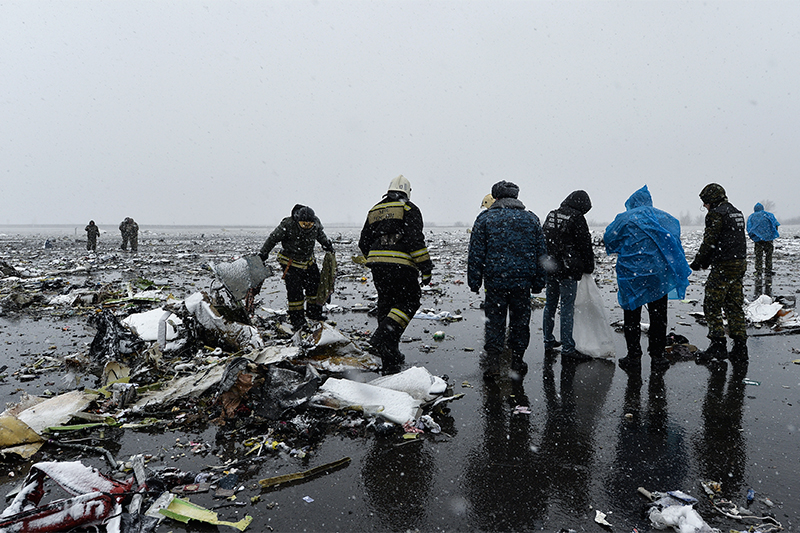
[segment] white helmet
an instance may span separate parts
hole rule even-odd
[[[410,183],[403,175],[399,175],[390,182],[389,186],[388,191],[393,191],[404,192],[410,200],[411,187]]]

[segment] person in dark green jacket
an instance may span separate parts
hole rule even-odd
[[[699,196],[708,210],[706,217],[703,241],[690,267],[694,270],[712,268],[706,281],[703,308],[708,327],[709,348],[696,356],[696,363],[707,364],[713,360],[722,361],[729,357],[733,362],[743,362],[748,360],[746,324],[743,306],[743,280],[746,270],[746,251],[745,220],[743,214],[729,202],[724,188],[720,184],[712,183],[703,188]],[[728,322],[728,332],[733,340],[733,347],[728,355],[723,322],[723,308]]]
[[[326,235],[320,221],[310,207],[298,204],[292,209],[292,215],[283,219],[266,240],[259,253],[259,257],[265,262],[274,247],[280,242],[282,248],[276,257],[282,268],[287,291],[288,312],[291,325],[296,330],[306,325],[306,315],[313,320],[323,320],[322,307],[316,300],[317,291],[320,283],[320,271],[315,259],[314,252],[315,242],[319,242],[322,248],[328,252],[334,253],[333,244]]]

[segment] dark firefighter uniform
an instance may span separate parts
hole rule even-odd
[[[694,271],[711,267],[706,283],[703,307],[708,326],[709,348],[697,357],[698,362],[708,362],[714,359],[722,360],[728,357],[722,316],[723,308],[728,321],[728,332],[734,342],[730,355],[732,360],[747,360],[746,325],[743,307],[743,280],[746,270],[746,249],[745,220],[743,214],[728,201],[724,188],[720,184],[713,183],[706,186],[700,193],[701,200],[708,206],[703,241],[691,266]]]
[[[283,278],[286,284],[289,318],[293,328],[298,329],[305,325],[305,315],[314,320],[322,320],[322,306],[315,301],[320,279],[320,271],[315,259],[314,252],[315,242],[319,242],[324,251],[333,253],[333,245],[324,232],[321,222],[310,207],[298,204],[293,207],[292,216],[284,218],[266,240],[259,253],[259,257],[264,261],[279,242],[283,247],[276,257],[284,272]]]
[[[421,271],[423,285],[430,282],[433,265],[424,239],[422,215],[418,207],[409,200],[410,185],[406,179],[400,176],[393,180],[387,193],[369,212],[360,236],[359,247],[366,258],[366,264],[371,269],[374,283],[378,293],[378,307],[377,311],[378,327],[370,340],[372,347],[382,359],[384,373],[397,372],[405,357],[399,350],[399,339],[420,306],[421,292],[419,277]]]

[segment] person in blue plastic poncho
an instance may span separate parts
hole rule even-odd
[[[653,207],[651,196],[646,185],[631,195],[625,204],[626,211],[617,215],[616,219],[605,229],[604,240],[607,254],[618,254],[616,266],[618,289],[618,300],[624,312],[624,331],[628,355],[619,361],[619,366],[625,370],[640,370],[642,351],[640,342],[642,306],[647,305],[650,321],[648,350],[651,360],[651,371],[665,371],[670,365],[664,354],[667,328],[667,306],[668,294],[674,289],[680,299],[684,298],[691,270],[680,241],[680,222],[666,212]]]
[[[771,297],[772,293],[772,267],[773,241],[780,236],[777,229],[780,224],[772,213],[766,211],[761,203],[755,203],[754,212],[747,219],[746,231],[754,243],[755,261],[755,297],[765,294]]]

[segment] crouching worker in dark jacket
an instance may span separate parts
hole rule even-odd
[[[523,359],[530,340],[531,293],[539,293],[545,286],[545,272],[540,263],[546,254],[545,242],[538,217],[527,209],[518,198],[519,187],[511,182],[502,181],[493,185],[492,192],[495,202],[478,216],[473,226],[469,245],[468,264],[468,284],[471,290],[477,293],[482,284],[486,289],[485,310],[486,319],[484,351],[481,361],[484,372],[484,379],[491,380],[500,376],[500,356],[504,348],[506,333],[506,314],[510,315],[508,342],[512,355],[510,377],[520,381],[528,369]]]
[[[325,251],[333,253],[333,246],[323,230],[322,224],[310,207],[297,204],[292,210],[291,216],[284,218],[267,239],[260,250],[259,256],[264,262],[274,247],[280,242],[282,248],[277,257],[283,271],[283,278],[286,285],[288,304],[288,313],[291,325],[296,330],[306,325],[306,315],[313,320],[323,320],[322,306],[315,301],[320,281],[320,271],[314,256],[315,241],[319,243]]]
[[[402,174],[392,180],[383,199],[370,209],[360,236],[359,248],[366,258],[366,263],[372,272],[373,281],[378,294],[377,311],[378,327],[370,339],[371,350],[382,359],[382,374],[398,373],[405,359],[399,348],[400,338],[419,307],[422,293],[419,278],[424,286],[430,284],[433,266],[424,238],[422,213],[410,200],[411,184]]]

